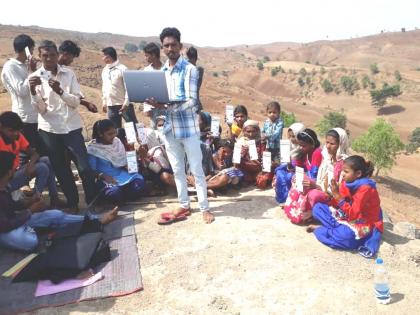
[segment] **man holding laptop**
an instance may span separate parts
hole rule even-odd
[[[198,73],[196,68],[180,55],[182,47],[180,31],[175,28],[165,28],[160,35],[163,50],[168,59],[163,68],[166,78],[169,100],[168,106],[154,99],[147,99],[148,103],[158,109],[167,108],[167,118],[163,129],[165,147],[174,173],[180,207],[168,213],[161,214],[160,224],[168,224],[185,219],[191,212],[188,194],[185,167],[185,155],[186,155],[195,180],[200,211],[202,212],[205,223],[210,223],[214,221],[214,216],[209,210],[209,205],[207,197],[207,187],[202,166],[202,156],[199,137],[199,129],[197,115],[197,87]]]

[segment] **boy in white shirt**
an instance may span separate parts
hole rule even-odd
[[[117,57],[117,53],[114,47],[107,47],[102,50],[103,55],[102,58],[106,65],[102,72],[102,88],[103,110],[104,112],[108,113],[108,117],[118,129],[122,127],[122,116],[126,122],[132,122],[137,123],[137,118],[136,118],[133,105],[129,103],[128,97],[123,78],[123,72],[128,69],[125,65],[121,64]]]
[[[31,75],[29,80],[31,93],[32,103],[39,113],[39,133],[46,147],[49,158],[61,187],[66,197],[68,206],[72,212],[77,212],[79,199],[78,193],[70,166],[66,158],[66,153],[69,149],[76,159],[76,165],[83,184],[86,202],[91,202],[96,195],[95,174],[91,169],[88,162],[87,153],[82,132],[83,124],[78,109],[80,102],[80,88],[75,75],[71,69],[58,65],[58,53],[57,46],[51,41],[46,40],[40,43],[38,50],[43,65]]]
[[[38,113],[31,103],[30,89],[29,84],[28,75],[36,70],[37,59],[32,57],[35,45],[34,41],[29,35],[21,34],[14,38],[13,44],[15,53],[15,58],[11,58],[4,64],[1,76],[2,83],[11,95],[12,105],[12,111],[18,114],[24,124],[23,125],[22,133],[29,142],[31,147],[35,148],[40,155],[45,155],[42,141],[39,136],[38,131]],[[26,48],[30,55],[27,55]],[[24,162],[25,158],[20,160]]]

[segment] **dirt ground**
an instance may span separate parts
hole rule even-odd
[[[410,240],[393,232],[391,226],[387,226],[380,252],[390,273],[390,282],[393,302],[389,305],[378,305],[373,294],[373,260],[366,259],[357,254],[333,250],[320,244],[312,234],[306,233],[304,227],[291,225],[274,200],[272,191],[247,190],[231,197],[232,201],[212,199],[211,206],[216,215],[216,221],[210,225],[203,224],[200,213],[194,213],[188,220],[168,226],[156,225],[160,213],[173,207],[177,203],[153,204],[138,207],[135,213],[138,248],[144,285],[143,291],[124,297],[84,302],[52,309],[38,310],[33,314],[232,314],[417,314],[420,306],[420,240]],[[251,201],[238,201],[234,198],[251,198]]]

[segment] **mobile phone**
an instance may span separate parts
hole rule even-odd
[[[31,54],[28,46],[26,46],[25,49],[26,56],[29,61],[32,57],[32,55]]]

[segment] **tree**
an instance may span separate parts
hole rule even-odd
[[[346,76],[342,76],[340,80],[341,82],[341,84],[344,89],[349,95],[353,95],[355,91],[360,89],[360,86],[356,78],[354,77]]]
[[[360,153],[365,154],[367,159],[373,162],[376,168],[376,176],[378,175],[380,170],[384,169],[389,170],[396,164],[397,153],[404,148],[404,144],[401,142],[399,134],[395,132],[392,126],[383,119],[377,119],[374,124],[370,127],[366,133],[355,139],[352,145],[352,149]]]
[[[379,69],[377,64],[375,63],[370,65],[370,70],[373,76],[374,75],[376,74],[379,73]]]
[[[275,76],[280,72],[284,73],[284,71],[281,66],[278,66],[271,69],[271,75],[274,76]]]
[[[259,71],[260,69],[260,71],[264,69],[264,67],[263,62],[259,60],[257,63],[257,67]]]
[[[387,103],[387,99],[390,97],[397,97],[402,94],[399,84],[394,85],[390,85],[386,83],[385,82],[382,88],[383,89],[374,89],[370,91],[372,105],[379,108],[383,107]]]
[[[267,62],[271,60],[270,59],[268,56],[264,56],[263,58],[263,62]]]
[[[130,43],[126,43],[124,47],[124,50],[127,52],[137,52],[139,48],[138,47],[137,45]]]
[[[143,40],[139,43],[138,48],[140,49],[138,50],[143,50],[143,48],[147,45],[147,41]]]
[[[333,91],[333,87],[332,83],[327,79],[324,79],[321,84],[322,87],[325,93],[329,93]]]
[[[296,117],[294,113],[289,113],[282,111],[281,112],[280,116],[283,121],[285,129],[286,128],[287,128],[291,125],[297,121]]]
[[[409,143],[406,147],[407,152],[412,153],[414,153],[419,147],[420,149],[420,127],[417,127],[412,133],[412,134],[409,138]]]
[[[339,127],[343,129],[347,129],[346,128],[347,119],[345,114],[341,112],[329,112],[320,120],[316,126],[317,131],[318,130],[319,134],[323,136],[330,130],[334,128]]]
[[[401,73],[397,70],[394,72],[395,79],[398,81],[401,81],[402,79]]]

